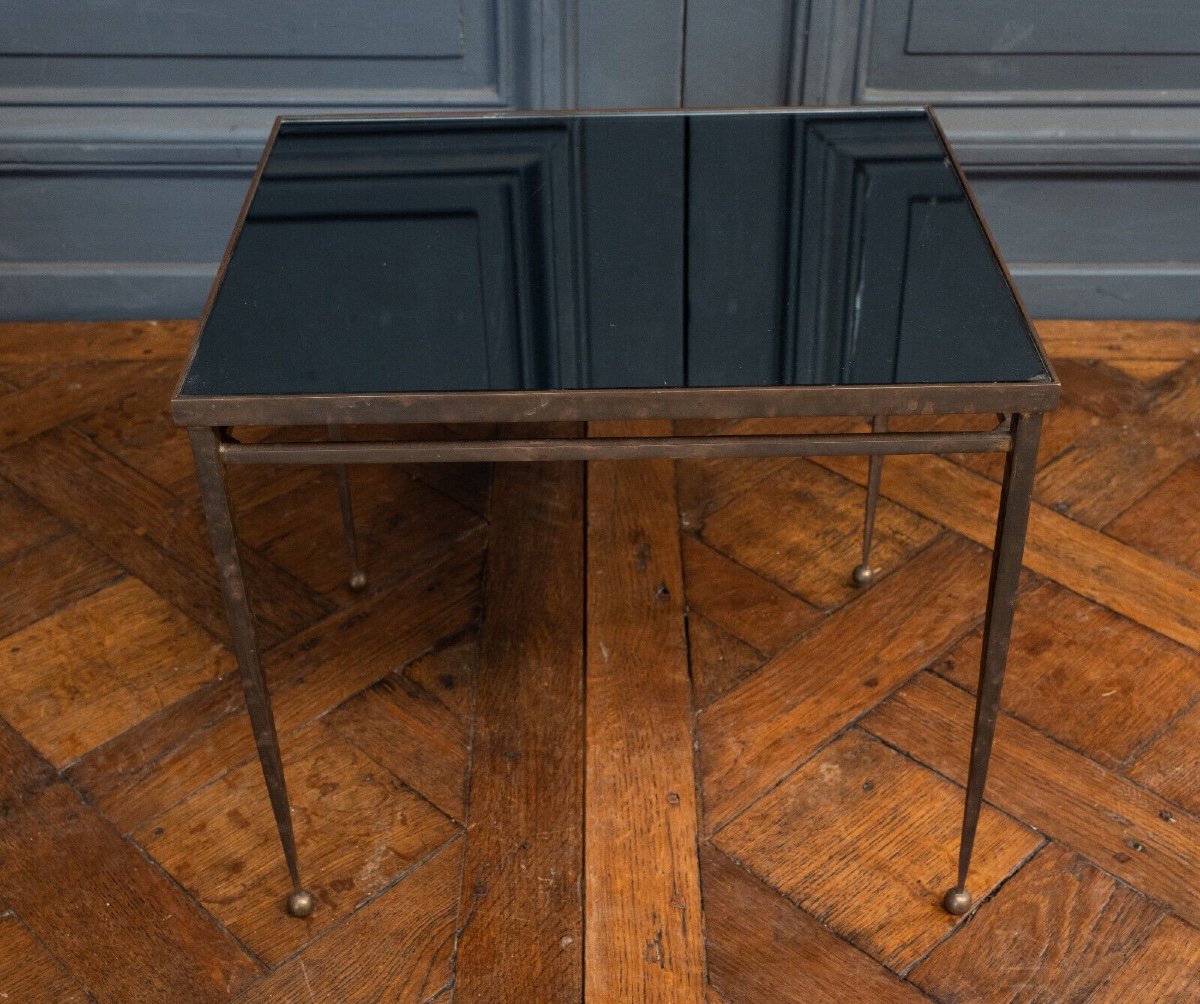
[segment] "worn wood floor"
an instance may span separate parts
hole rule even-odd
[[[866,465],[859,460],[520,465],[356,469],[353,476],[370,589],[348,591],[332,474],[314,469],[235,469],[232,481],[291,783],[302,864],[319,905],[306,922],[284,916],[285,875],[240,697],[188,451],[165,411],[191,325],[133,323],[0,329],[0,1000],[23,1001],[732,1001],[1197,1001],[1200,983],[1200,325],[1044,324],[1067,391],[1047,427],[1002,721],[970,885],[981,905],[966,919],[948,918],[937,904],[953,873],[999,460],[992,458],[894,458],[885,464],[874,587],[852,588]]]

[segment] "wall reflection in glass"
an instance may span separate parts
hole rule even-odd
[[[933,127],[920,113],[817,115],[795,112],[559,116],[284,123],[280,130],[187,378],[184,394],[288,393],[925,382],[1046,379],[1042,362]]]

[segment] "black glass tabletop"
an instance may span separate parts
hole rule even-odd
[[[200,332],[180,397],[499,390],[1048,382],[1053,380],[935,125],[924,111],[795,110],[739,112],[624,113],[285,120],[279,126]]]

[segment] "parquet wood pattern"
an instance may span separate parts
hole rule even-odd
[[[306,922],[283,914],[286,879],[239,690],[186,443],[166,409],[194,325],[188,321],[0,326],[0,999],[18,1001],[697,1001],[1194,1002],[1200,986],[1200,324],[1058,321],[1038,325],[1065,383],[1063,407],[1047,421],[1008,680],[971,880],[978,907],[964,919],[937,907],[954,865],[999,459],[980,455],[887,460],[871,590],[852,588],[866,467],[859,458],[579,465],[416,465],[353,471],[367,591],[349,591],[330,473],[297,467],[234,469],[230,482],[289,775],[302,866],[319,906]],[[778,431],[775,421],[686,423],[689,433]],[[863,428],[857,421],[807,421],[789,427]]]

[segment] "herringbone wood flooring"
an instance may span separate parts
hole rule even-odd
[[[0,996],[11,1001],[572,1001],[1196,1001],[1200,986],[1200,326],[1063,323],[1042,326],[1065,382],[1064,406],[1048,419],[1005,703],[970,885],[981,904],[967,919],[948,918],[937,905],[953,874],[999,459],[890,458],[885,467],[873,588],[852,588],[866,469],[862,460],[671,462],[357,468],[352,475],[370,589],[348,591],[333,476],[310,468],[237,468],[230,474],[291,786],[303,868],[319,906],[306,922],[283,914],[286,880],[234,668],[186,442],[165,411],[191,332],[190,323],[0,326]]]

